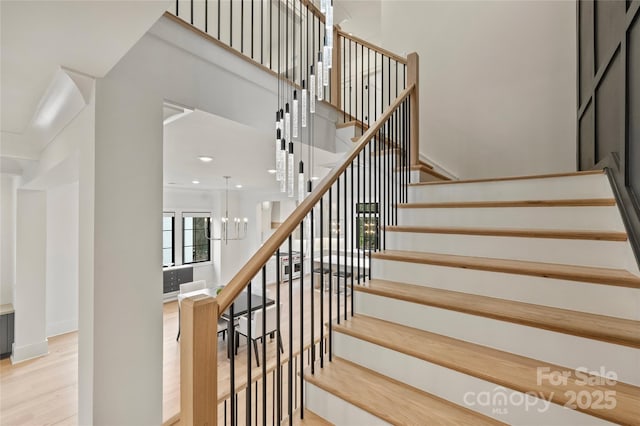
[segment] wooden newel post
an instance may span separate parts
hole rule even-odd
[[[419,165],[419,127],[420,123],[419,104],[419,57],[417,53],[413,52],[407,56],[407,85],[415,84],[415,88],[410,98],[410,103],[411,115],[410,113],[411,125],[410,135],[411,143],[410,148],[411,152],[410,161],[410,165]]]
[[[217,300],[209,296],[202,295],[185,299],[181,303],[180,370],[181,411],[179,420],[182,425],[203,425],[213,426],[217,424],[217,331],[218,305]]]

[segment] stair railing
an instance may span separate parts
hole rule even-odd
[[[285,420],[304,415],[304,393],[305,375],[314,373],[333,358],[332,327],[354,313],[353,288],[371,277],[371,253],[386,247],[386,227],[397,223],[398,204],[406,201],[409,182],[413,118],[412,101],[417,95],[416,84],[409,79],[407,86],[360,138],[352,151],[307,196],[215,298],[202,296],[184,300],[182,304],[181,368],[181,421],[185,424],[280,424]],[[228,358],[218,355],[217,323],[219,318],[228,318]],[[263,320],[258,327],[247,314],[238,326],[233,319],[240,310],[266,319],[275,310],[274,325]],[[271,291],[267,285],[268,262],[276,262],[276,282]],[[242,334],[257,338],[261,348],[249,338],[236,355],[241,327]],[[223,389],[218,389],[218,377],[228,376]]]
[[[322,52],[326,33],[324,14],[309,0],[177,0],[169,12],[208,36],[210,40],[221,44],[300,88],[305,80],[308,86],[312,65],[317,69],[317,53]],[[329,73],[328,85],[324,87],[322,99],[332,105],[342,113],[344,121],[356,121],[362,132],[376,120],[407,86],[410,80],[418,87],[418,74],[410,75],[418,66],[416,53],[404,58],[350,34],[333,25],[332,67]],[[415,150],[411,160],[413,165],[418,165],[418,125],[412,129]],[[412,112],[416,125],[419,112],[417,98]]]

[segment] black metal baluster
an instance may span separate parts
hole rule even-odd
[[[176,0],[176,16],[179,16],[179,0]]]
[[[368,46],[367,51],[368,52],[367,59],[367,123],[368,127],[370,127],[371,115],[370,104],[370,100],[371,96],[370,95],[371,91],[370,78],[371,74],[370,59],[370,49]]]
[[[304,346],[304,300],[303,296],[304,292],[304,265],[305,261],[304,250],[304,218],[300,225],[300,280],[299,287],[300,295],[299,299],[300,311],[299,313],[300,317],[300,351],[299,355],[300,359],[300,418],[304,417],[303,410],[304,412],[304,370],[303,366]]]
[[[351,68],[352,60],[352,51],[351,47],[353,42],[350,38],[349,40],[349,110],[350,120],[356,119],[355,118],[352,111],[353,86],[353,80],[352,76],[353,76]]]
[[[208,0],[205,0],[205,33],[208,33]]]
[[[362,150],[358,155],[359,168],[358,173],[358,197],[360,208],[358,212],[358,245],[359,249],[358,256],[358,284],[360,284],[364,276],[364,255],[365,245],[364,247],[365,239],[364,229],[365,218],[364,213],[362,210],[364,203],[364,199],[365,195],[364,190],[364,179],[366,167],[365,160],[366,159],[364,150]]]
[[[293,294],[292,290],[293,284],[293,250],[292,235],[289,235],[288,240],[288,255],[289,269],[288,292],[289,301],[288,299],[289,327],[288,344],[289,349],[288,366],[288,418],[290,423],[292,423],[293,415],[293,394],[292,390],[293,384],[293,373],[292,369],[293,351]]]
[[[263,359],[262,368],[262,412],[263,426],[266,425],[267,411],[266,409],[267,405],[266,392],[267,394],[267,367],[266,348],[267,344],[266,337],[267,332],[266,327],[266,301],[267,297],[266,280],[266,263],[262,269],[262,311],[263,315],[262,328],[262,361]],[[276,351],[279,351],[279,339],[276,337]],[[256,408],[256,417],[258,411]]]
[[[235,377],[235,333],[236,335],[234,320],[234,304],[232,303],[229,309],[229,320],[231,324],[230,332],[228,338],[229,339],[228,343],[229,347],[228,354],[230,358],[230,397],[231,425],[236,426],[237,424],[237,413],[235,408],[236,406]]]
[[[251,282],[249,282],[247,286],[247,315],[246,313],[247,321],[247,377],[246,396],[245,400],[246,404],[246,422],[247,426],[251,426],[252,395],[251,383],[252,373],[252,354],[250,342],[252,334],[252,323],[251,319],[252,311],[252,302],[251,298],[252,292]]]
[[[354,309],[354,260],[355,238],[356,231],[355,233],[354,222],[355,212],[354,210],[356,197],[355,199],[354,194],[354,166],[355,160],[352,160],[350,167],[350,173],[351,201],[350,205],[351,219],[351,269],[351,314],[353,317]]]
[[[368,210],[367,208],[369,219],[369,226],[371,229],[372,223],[372,210],[371,206],[373,193],[372,188],[372,165],[373,167],[372,158],[372,147],[370,142],[367,145],[369,153],[369,170],[368,193]],[[369,280],[371,280],[371,249],[372,247],[371,242],[372,238],[369,238],[368,247],[369,261],[368,259],[369,273]]]
[[[347,215],[347,174],[346,170],[341,174],[344,178],[344,197],[343,201],[344,217],[343,232],[344,240],[343,238],[344,248],[343,261],[344,269],[344,287],[343,285],[344,293],[343,299],[344,309],[344,320],[347,321],[347,295],[348,291],[347,286],[347,242],[348,238]],[[338,317],[340,317],[340,312],[338,312]]]
[[[281,273],[280,275],[281,270],[280,249],[276,250],[276,310],[277,324],[276,328],[278,343],[276,344],[280,345],[281,339]],[[276,350],[276,360],[277,380],[277,396],[276,400],[277,404],[276,408],[278,423],[282,421],[282,383],[281,360],[281,350]]]
[[[358,44],[356,41],[354,51],[355,69],[355,73],[353,76],[354,83],[355,87],[354,93],[355,103],[355,111],[356,119],[361,121],[362,116],[358,117],[358,82],[357,78],[358,72],[358,60],[357,56]]]
[[[336,181],[336,222],[335,231],[331,233],[336,235],[336,255],[337,253],[336,272],[332,276],[332,282],[335,275],[336,288],[335,286],[336,298],[337,324],[340,324],[340,236],[341,232],[340,225],[340,174]]]
[[[272,3],[273,2],[269,1],[269,67],[270,69],[275,71],[273,64],[273,8]]]
[[[192,0],[190,2],[190,24],[193,25],[194,21],[194,1]]]
[[[324,331],[324,278],[325,274],[324,261],[324,223],[323,218],[324,202],[324,198],[322,197],[319,202],[320,206],[320,219],[319,217],[320,225],[320,346],[320,367],[324,368],[324,354],[325,350]]]
[[[329,362],[333,361],[332,360],[332,321],[333,317],[332,302],[333,297],[332,282],[333,273],[332,266],[332,233],[331,229],[332,225],[332,213],[333,209],[332,196],[332,191],[333,187],[331,186],[328,191],[329,195],[329,224],[330,228],[329,243],[329,281],[328,285],[329,289],[329,299],[328,328],[328,335],[329,343],[328,347],[329,355]]]
[[[251,50],[251,58],[254,59],[254,0],[251,0],[251,27],[250,31],[251,37],[251,46],[250,44]]]
[[[233,47],[233,42],[232,44],[233,36],[233,0],[230,0],[229,2],[230,18],[230,33],[229,46],[232,47]]]
[[[241,9],[240,22],[240,27],[241,35],[240,33],[241,49],[241,53],[245,52],[244,51],[244,0],[240,0]]]
[[[375,50],[374,53],[374,72],[375,70],[374,79],[374,86],[375,84],[374,93],[374,117],[373,121],[375,122],[376,121],[378,117],[377,112],[377,105],[378,79],[377,64],[377,60],[378,54]]]
[[[346,89],[347,85],[346,74],[346,39],[343,37],[339,37],[342,44],[342,53],[343,55],[341,67],[342,65],[342,88],[343,94],[341,103],[341,107],[343,110],[343,121],[347,123],[346,100]]]
[[[389,56],[388,61],[388,80],[389,78],[388,87],[388,101],[387,105],[388,107],[391,103],[391,59]]]
[[[315,343],[315,317],[314,278],[314,247],[315,243],[314,236],[314,212],[315,208],[312,208],[310,212],[310,255],[311,277],[310,283],[311,319],[311,375],[315,374],[315,362],[316,358]],[[322,275],[322,270],[319,274]]]
[[[361,89],[361,116],[360,114],[361,122],[361,128],[363,135],[364,133],[364,120],[365,122],[364,113],[364,47],[361,43],[360,48],[361,46],[361,85],[360,83]]]
[[[397,99],[398,95],[398,77],[399,79],[398,72],[398,62],[394,60],[395,64],[396,79],[395,92],[395,96]]]
[[[217,0],[217,39],[220,40],[221,34],[221,0]]]
[[[264,0],[260,0],[260,63],[263,64],[264,62],[264,57],[263,53],[264,47],[264,40],[263,42],[264,31],[263,26],[264,28]]]

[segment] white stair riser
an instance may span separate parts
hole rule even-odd
[[[547,238],[504,237],[452,234],[439,234],[396,232],[387,232],[386,249],[397,250],[405,250],[471,256],[566,264],[600,267],[617,268],[627,268],[627,242],[588,240],[578,240]]]
[[[427,173],[422,173],[421,175],[421,172],[417,170],[410,171],[411,175],[410,180],[411,183],[426,182],[431,182],[440,181],[443,180]],[[411,195],[409,199],[410,200],[412,200]],[[409,191],[410,191],[411,194],[411,188]]]
[[[404,301],[356,291],[356,312],[388,321],[470,342],[574,369],[586,368],[590,371],[598,371],[602,368],[616,373],[619,381],[640,385],[640,350],[624,346],[513,323]]]
[[[305,407],[331,423],[338,425],[368,425],[373,426],[390,424],[381,419],[322,389],[308,382],[305,382],[305,395],[306,403]]]
[[[489,201],[522,200],[572,199],[595,198],[614,198],[607,176],[603,174],[590,175],[550,178],[503,181],[433,185],[410,187],[409,192],[411,202],[440,202],[463,201]]]
[[[601,425],[609,423],[583,413],[568,409],[553,403],[546,403],[539,399],[527,396],[530,406],[520,403],[525,394],[501,387],[493,383],[454,371],[347,335],[336,333],[334,346],[336,355],[361,365],[457,404],[509,424],[528,425]],[[482,396],[487,394],[492,398],[499,394],[507,395],[507,400],[512,399],[516,404],[484,404]]]
[[[624,231],[625,230],[616,206],[596,207],[507,207],[485,208],[402,208],[398,209],[398,224],[405,226],[461,227],[480,228],[478,227],[503,228],[546,229]]]
[[[372,278],[381,279],[450,290],[542,305],[587,312],[636,320],[640,320],[640,289],[594,284],[532,276],[485,271],[396,261],[381,259],[372,259]]]

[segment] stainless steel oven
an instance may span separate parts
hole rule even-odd
[[[289,280],[290,275],[292,279],[296,279],[300,277],[301,267],[301,258],[299,252],[294,252],[288,253],[281,254],[280,259],[280,276],[282,281]],[[291,256],[291,259],[293,272],[294,273],[290,274],[289,260]]]

